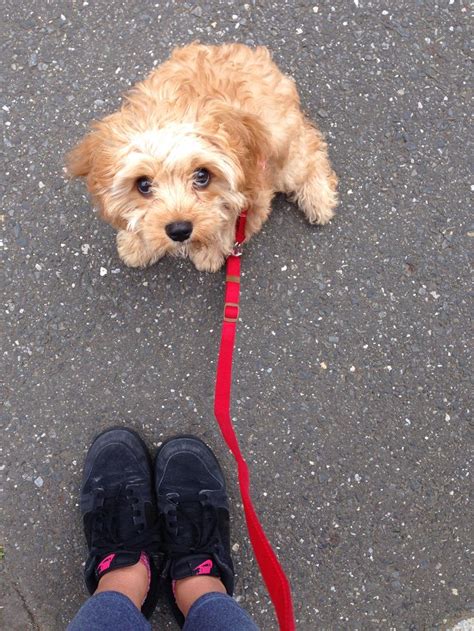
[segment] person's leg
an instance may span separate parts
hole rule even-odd
[[[258,628],[232,598],[234,583],[234,573],[230,550],[230,534],[228,501],[224,477],[216,458],[210,449],[200,439],[190,436],[183,436],[167,440],[157,453],[155,464],[155,483],[161,532],[161,547],[165,555],[165,562],[163,574],[168,595],[176,620],[189,631],[200,628],[216,631],[225,631],[232,628],[238,631],[254,631]]]
[[[131,600],[122,593],[110,591],[93,595],[85,602],[67,628],[67,631],[151,631],[151,626],[147,620]]]
[[[146,559],[141,558],[141,560],[133,565],[114,570],[102,576],[99,581],[95,594],[109,591],[113,591],[121,593],[129,598],[138,609],[140,610],[148,591],[149,581],[149,570]]]
[[[220,579],[216,577],[202,575],[204,576],[190,576],[174,582],[174,598],[179,609],[186,618],[189,611],[195,602],[202,596],[211,592],[226,594],[226,589]]]
[[[250,617],[236,602],[233,598],[226,594],[220,593],[210,592],[197,599],[191,607],[187,615],[185,623],[183,627],[184,631],[200,631],[205,628],[208,631],[226,631],[230,630],[241,631],[258,631],[258,628]]]
[[[129,629],[126,625],[130,619],[130,628],[148,629],[149,625],[143,616],[150,617],[157,603],[158,573],[151,556],[156,551],[157,533],[156,508],[150,459],[147,449],[139,437],[133,432],[124,428],[114,428],[99,435],[92,444],[85,461],[80,502],[89,554],[85,568],[85,581],[90,594],[95,594],[81,609],[68,628],[73,631],[83,629]]]

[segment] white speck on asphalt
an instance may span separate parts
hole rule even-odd
[[[469,617],[459,621],[453,626],[448,628],[447,631],[473,631],[474,629],[474,617]]]

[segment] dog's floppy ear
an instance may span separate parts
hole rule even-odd
[[[87,134],[71,151],[66,158],[66,164],[67,172],[70,177],[84,177],[95,206],[103,219],[118,229],[124,229],[127,224],[119,212],[115,212],[114,208],[107,197],[111,187],[115,170],[114,158],[116,154],[116,147],[120,145],[120,136],[116,130],[116,123],[122,113],[118,112],[100,121],[92,122],[92,128]]]
[[[93,131],[85,136],[67,155],[66,162],[67,173],[72,177],[86,177],[89,175],[92,168],[93,155],[97,149],[98,143],[97,134]]]
[[[237,150],[239,157],[249,166],[254,167],[268,159],[270,150],[269,132],[255,115],[248,113],[234,110],[227,113],[224,126],[229,133],[233,145],[233,149]]]
[[[270,133],[258,117],[248,112],[244,112],[224,103],[217,103],[212,105],[211,109],[206,111],[205,126],[211,131],[210,138],[211,142],[218,145],[226,155],[231,155],[240,168],[241,174],[239,181],[239,187],[249,190],[254,188],[259,182],[266,163],[270,157],[272,144]]]

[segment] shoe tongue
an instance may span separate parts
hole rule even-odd
[[[200,503],[192,501],[193,502],[187,502],[179,519],[177,536],[180,542],[181,543],[189,548],[196,547],[200,543],[196,539],[200,539],[204,533],[200,532],[203,526],[202,519],[202,515],[203,509]],[[199,525],[199,529],[196,531],[196,525]]]
[[[104,509],[107,515],[106,521],[109,529],[119,541],[127,540],[130,536],[130,532],[136,529],[134,522],[129,500],[121,495],[118,493],[104,499]]]
[[[102,558],[96,567],[95,571],[97,580],[112,570],[130,566],[136,564],[140,559],[141,551],[120,551],[115,553],[111,553]]]
[[[170,569],[170,575],[172,580],[177,580],[191,576],[204,575],[220,577],[219,569],[213,557],[205,554],[195,554],[181,557],[172,561]]]

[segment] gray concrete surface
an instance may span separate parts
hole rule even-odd
[[[238,497],[235,470],[212,417],[212,398],[222,302],[223,274],[199,274],[189,262],[167,260],[146,271],[127,270],[116,257],[113,231],[94,217],[82,183],[67,183],[63,173],[64,155],[92,119],[116,109],[122,92],[167,56],[172,47],[198,38],[206,42],[238,41],[269,45],[282,69],[296,77],[305,109],[326,133],[340,180],[341,202],[337,218],[324,230],[309,226],[293,205],[280,197],[263,232],[246,249],[234,405],[239,436],[253,473],[253,494],[263,522],[293,585],[298,629],[441,629],[465,616],[474,604],[468,581],[469,525],[469,353],[468,252],[474,233],[468,222],[468,0],[445,0],[249,2],[2,1],[2,110],[5,156],[2,205],[6,267],[4,362],[6,385],[0,464],[2,517],[1,629],[62,630],[86,596],[81,576],[85,551],[77,503],[82,459],[95,433],[116,422],[137,428],[151,447],[176,432],[195,432],[210,443],[224,463],[233,502],[233,524],[238,598],[265,631],[277,627],[249,545]],[[154,628],[174,628],[163,602],[154,617]]]

